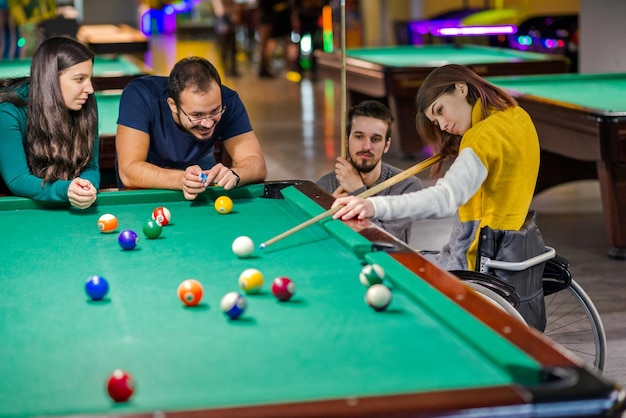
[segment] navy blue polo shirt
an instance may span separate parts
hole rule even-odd
[[[168,78],[160,76],[146,76],[131,81],[125,88],[121,96],[119,114],[117,123],[150,134],[150,143],[147,161],[162,168],[183,169],[196,164],[204,169],[208,169],[216,163],[214,155],[214,146],[217,141],[224,141],[253,130],[246,110],[238,94],[225,86],[221,86],[222,103],[227,109],[216,126],[213,137],[205,141],[200,141],[175,123],[171,110],[167,103],[168,93]]]

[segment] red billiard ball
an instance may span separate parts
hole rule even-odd
[[[287,301],[292,297],[295,292],[295,283],[290,279],[286,277],[277,277],[273,282],[271,288],[272,292],[276,298],[280,301]]]
[[[167,208],[163,207],[157,207],[157,208],[153,210],[152,217],[152,219],[156,220],[160,225],[164,226],[168,225],[171,221],[171,213]]]
[[[201,300],[203,295],[203,288],[201,284],[197,281],[193,279],[187,279],[180,283],[178,290],[178,295],[181,300],[185,305],[190,306],[194,306],[198,304]]]
[[[107,391],[110,397],[116,402],[126,402],[132,395],[134,391],[134,386],[130,375],[122,370],[116,368],[107,381]]]

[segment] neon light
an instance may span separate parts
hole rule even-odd
[[[327,5],[323,7],[322,12],[323,44],[323,51],[329,53],[333,51],[334,47],[332,16],[332,7]]]
[[[472,36],[489,35],[512,34],[517,33],[517,27],[513,25],[501,25],[497,26],[473,26],[463,27],[433,28],[432,33],[436,36]]]

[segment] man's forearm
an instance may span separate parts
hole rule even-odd
[[[125,171],[120,171],[120,177],[125,186],[129,188],[153,188],[160,189],[181,190],[184,171],[180,170],[162,168],[146,162],[138,162]]]

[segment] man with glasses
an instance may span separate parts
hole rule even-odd
[[[169,77],[147,76],[131,81],[124,90],[121,97],[116,140],[118,180],[120,187],[139,188],[154,188],[182,190],[185,198],[191,200],[204,191],[209,184],[215,184],[230,189],[246,183],[262,182],[266,177],[267,170],[259,142],[251,126],[247,112],[238,94],[234,91],[222,85],[219,74],[214,66],[202,57],[187,57],[176,63]],[[214,152],[217,141],[233,160],[232,168],[216,161]]]

